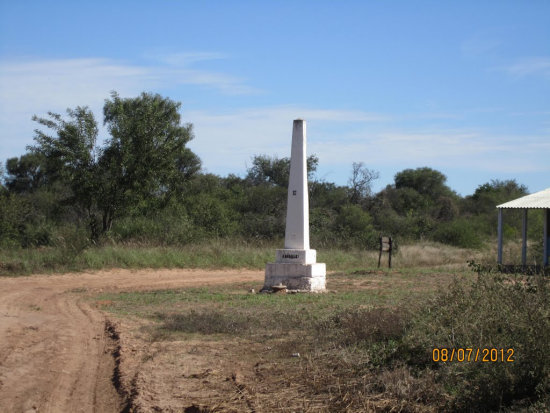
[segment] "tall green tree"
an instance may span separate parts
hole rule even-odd
[[[144,209],[165,205],[170,198],[181,192],[182,185],[200,170],[200,160],[186,145],[193,137],[192,124],[182,125],[179,110],[182,104],[156,94],[144,93],[135,98],[122,98],[114,91],[110,99],[106,100],[104,107],[104,121],[111,135],[100,161],[104,172],[103,181],[102,208],[105,212],[103,225],[105,229],[109,229],[113,218],[120,212],[138,212]]]
[[[55,133],[49,134],[41,130],[36,130],[35,145],[29,148],[33,154],[44,160],[45,175],[48,182],[64,182],[70,189],[70,194],[65,201],[87,215],[93,239],[97,239],[100,233],[109,230],[117,217],[165,205],[170,198],[181,193],[182,185],[200,169],[200,159],[185,146],[193,137],[191,124],[181,125],[179,111],[181,104],[157,95],[142,93],[139,97],[122,99],[114,91],[110,99],[106,100],[104,108],[105,123],[112,136],[103,147],[97,145],[98,127],[92,112],[86,106],[67,110],[68,120],[63,119],[60,114],[48,113],[48,118],[33,117],[35,121]]]

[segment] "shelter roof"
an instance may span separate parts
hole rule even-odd
[[[546,208],[550,208],[550,188],[513,200],[499,205],[496,207],[505,209],[509,208],[532,209],[540,208],[542,209]]]

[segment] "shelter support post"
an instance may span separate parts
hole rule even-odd
[[[544,227],[543,250],[543,266],[545,267],[549,265],[550,247],[550,209],[544,209]]]
[[[502,264],[503,236],[503,230],[502,226],[503,216],[502,208],[498,208],[498,222],[497,235],[498,239],[497,256],[497,262],[500,266]]]
[[[521,265],[526,266],[527,264],[527,212],[527,208],[523,208],[523,224],[521,228],[521,236],[522,240],[521,249]]]

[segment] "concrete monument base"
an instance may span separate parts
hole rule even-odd
[[[282,285],[286,286],[288,290],[304,292],[318,292],[325,291],[326,287],[326,267],[325,263],[316,263],[316,250],[280,249],[276,253],[276,263],[266,263],[265,280],[263,290],[271,290],[273,286]]]

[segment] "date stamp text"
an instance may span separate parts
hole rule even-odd
[[[437,362],[506,362],[514,362],[514,348],[434,348],[432,351],[432,361]]]

